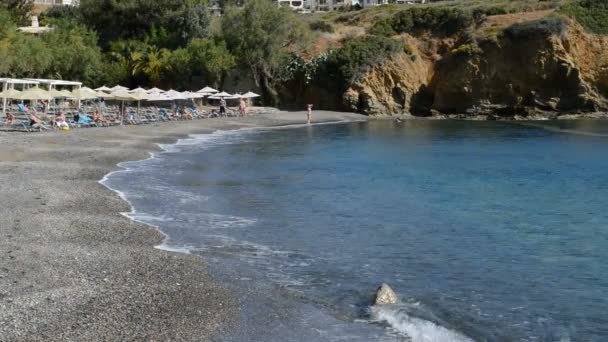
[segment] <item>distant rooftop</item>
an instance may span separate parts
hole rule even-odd
[[[51,6],[60,5],[78,5],[79,0],[34,0],[34,4],[37,5],[47,5]]]

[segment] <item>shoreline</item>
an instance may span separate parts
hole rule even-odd
[[[158,151],[160,143],[172,143],[191,134],[201,134],[243,128],[260,128],[304,123],[305,114],[301,112],[280,112],[256,117],[210,119],[107,128],[86,128],[64,132],[47,132],[34,134],[0,133],[3,148],[0,152],[0,285],[0,340],[26,341],[49,340],[113,340],[136,339],[169,340],[208,340],[230,327],[238,309],[230,293],[207,273],[204,260],[196,256],[154,248],[164,240],[160,231],[119,214],[130,211],[130,204],[100,182],[109,172],[117,171],[118,163],[142,159],[152,151]],[[338,121],[366,121],[366,117],[355,114],[317,111],[313,116],[315,123]]]
[[[186,249],[174,249],[166,246],[165,242],[169,235],[162,231],[161,227],[133,218],[133,216],[137,213],[132,203],[128,200],[126,195],[121,190],[115,189],[105,183],[112,174],[119,172],[127,172],[131,169],[120,164],[135,162],[143,162],[147,160],[154,159],[158,153],[170,151],[161,145],[167,145],[171,146],[177,144],[181,141],[186,140],[193,139],[192,135],[197,133],[193,133],[183,137],[178,138],[172,143],[162,144],[158,143],[155,145],[162,150],[154,152],[150,151],[148,158],[120,162],[116,166],[118,169],[111,171],[98,181],[98,183],[119,196],[123,201],[128,203],[130,210],[126,212],[119,213],[133,222],[151,227],[158,231],[163,237],[163,241],[154,247],[160,250],[171,252],[187,254],[192,254]],[[215,131],[202,133],[203,134],[213,134],[217,132],[228,131],[267,129],[279,129],[298,128],[310,126],[330,125],[351,123],[356,122],[365,122],[369,120],[358,120],[323,121],[319,122],[314,122],[310,125],[305,123],[301,124],[296,123],[286,124],[281,124],[266,126],[260,126],[244,127],[228,129],[219,129]]]

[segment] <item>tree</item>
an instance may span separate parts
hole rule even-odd
[[[168,59],[169,50],[165,49],[159,49],[155,46],[148,46],[145,52],[136,52],[133,56],[134,63],[132,72],[134,76],[142,72],[152,84],[159,87],[159,82],[163,71],[166,67],[165,63]]]
[[[190,1],[185,4],[181,10],[181,14],[175,16],[174,23],[172,27],[178,38],[179,46],[185,46],[191,39],[207,37],[209,34],[209,26],[211,20],[206,2],[196,1]]]
[[[172,51],[164,56],[163,62],[165,66],[164,73],[162,77],[164,86],[165,85],[173,88],[184,89],[189,86],[191,74],[191,59],[190,55],[186,49],[181,49],[181,48]]]
[[[24,24],[28,22],[30,14],[33,8],[33,0],[2,0],[0,3],[0,9],[7,10],[14,19],[18,24]]]
[[[288,59],[289,51],[299,51],[308,41],[308,29],[298,17],[290,10],[277,7],[275,3],[265,0],[248,0],[243,8],[230,7],[222,19],[222,31],[229,49],[242,64],[249,68],[257,85],[261,87],[264,97],[275,105],[278,101],[278,94],[275,88],[275,77],[281,70],[283,65]]]
[[[215,86],[221,86],[227,73],[237,65],[234,56],[228,50],[224,41],[217,42],[209,38],[196,38],[191,41],[187,48],[188,52],[191,57],[192,71],[205,77],[207,82]]]
[[[18,78],[32,78],[39,77],[45,74],[52,62],[52,58],[51,53],[44,42],[37,37],[31,35],[19,34],[18,33],[12,46],[12,54],[13,56],[9,74],[13,77]]]
[[[107,63],[111,64],[115,74],[125,76],[128,78],[123,81],[127,81],[129,85],[135,84],[135,76],[139,73],[134,72],[136,63],[141,59],[141,54],[147,50],[147,45],[143,42],[135,40],[120,40],[112,42],[108,56],[109,59]],[[123,68],[122,72],[117,72],[118,64]]]
[[[14,37],[15,33],[15,26],[9,13],[5,10],[0,9],[0,75],[8,75],[12,62],[13,54],[12,45],[12,41]]]
[[[14,22],[9,12],[5,10],[0,9],[0,41],[3,40],[7,39],[14,35],[14,34],[16,27]]]
[[[160,46],[158,47],[175,48],[185,46],[191,38],[206,36],[210,19],[203,0],[123,0],[119,1],[111,0],[81,0],[79,8],[81,14],[86,23],[95,29],[99,34],[102,47],[108,47],[112,41],[120,39],[141,39],[150,33],[153,28],[162,29],[172,34],[171,39],[165,41],[173,46]]]
[[[97,44],[97,37],[95,33],[84,26],[76,23],[70,19],[55,21],[55,30],[40,36],[40,38],[45,44],[52,57],[52,62],[44,75],[53,78],[79,80],[88,83],[95,83],[101,73],[102,54]]]

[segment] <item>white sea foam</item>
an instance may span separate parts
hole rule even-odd
[[[182,151],[182,146],[196,146],[203,149],[207,149],[216,146],[229,144],[243,141],[244,136],[242,135],[247,131],[251,131],[251,128],[242,128],[244,129],[230,130],[219,130],[209,134],[194,134],[190,135],[186,138],[180,139],[176,142],[172,144],[157,144],[165,153],[173,153]]]
[[[141,213],[131,213],[130,216],[131,217],[135,220],[148,223],[151,222],[167,222],[174,221],[174,218],[168,217],[163,215],[157,216],[149,214]]]
[[[472,339],[456,331],[447,328],[430,321],[415,317],[408,314],[404,307],[397,305],[382,305],[380,306],[374,306],[370,309],[373,320],[389,324],[391,328],[411,339],[412,342],[473,342]]]

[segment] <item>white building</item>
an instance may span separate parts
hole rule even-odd
[[[419,4],[423,4],[427,2],[427,0],[360,0],[360,5],[364,8],[366,8],[378,6],[389,4],[408,5]]]
[[[359,2],[356,0],[306,0],[306,8],[312,12],[323,11],[329,11],[336,10],[342,7],[351,6]]]
[[[78,5],[79,0],[34,0],[34,4],[37,5],[45,5],[49,6],[64,5],[71,5],[75,6]]]
[[[295,11],[302,11],[304,10],[304,6],[305,0],[275,0],[281,8],[282,7],[288,7]]]

